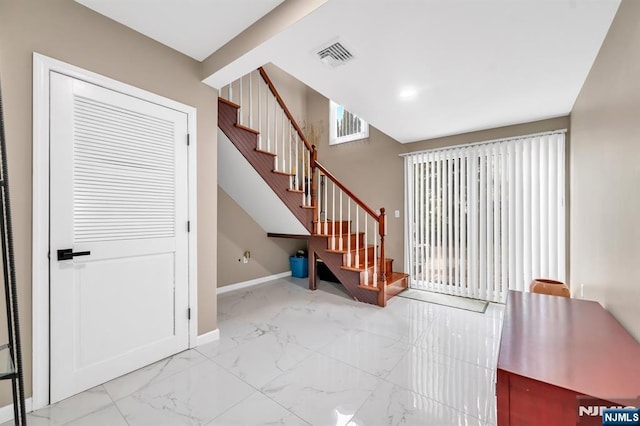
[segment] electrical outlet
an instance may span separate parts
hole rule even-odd
[[[396,218],[400,218],[400,210],[395,210],[394,213],[394,217]]]

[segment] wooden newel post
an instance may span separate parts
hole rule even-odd
[[[386,223],[385,225],[386,219],[385,208],[381,208],[379,218],[378,220],[379,230],[378,230],[380,238],[380,252],[381,266],[383,278],[382,280],[386,285],[387,280],[387,276],[385,256],[385,249],[384,242],[386,230]]]

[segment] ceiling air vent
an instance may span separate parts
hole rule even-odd
[[[344,64],[350,60],[354,58],[354,56],[344,45],[339,42],[335,42],[319,50],[317,53],[318,56],[323,63],[332,67],[336,67]]]

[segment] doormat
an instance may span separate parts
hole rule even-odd
[[[484,313],[488,305],[488,302],[480,300],[461,297],[437,293],[423,290],[411,289],[407,289],[397,295],[398,296],[426,302],[475,312]]]

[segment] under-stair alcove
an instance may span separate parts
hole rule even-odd
[[[309,269],[309,289],[316,290],[316,261],[319,257],[353,298],[362,302],[385,306],[387,300],[407,287],[407,274],[395,271],[393,260],[385,257],[385,239],[387,231],[387,215],[384,207],[374,209],[361,199],[320,162],[322,155],[308,140],[264,69],[259,69],[222,88],[218,104],[220,185],[270,234],[308,237]]]

